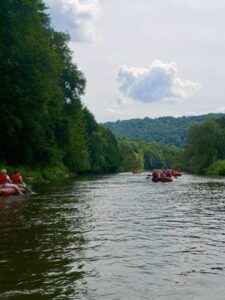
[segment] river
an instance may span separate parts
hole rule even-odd
[[[123,173],[114,175],[80,178],[75,180],[67,179],[63,182],[47,183],[35,186],[37,195],[4,198],[0,199],[0,300],[74,299],[95,300],[137,300],[141,299],[168,300],[225,300],[225,179],[185,175],[169,183],[154,183],[150,180],[145,179],[145,175],[136,175]]]

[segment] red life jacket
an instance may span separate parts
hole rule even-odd
[[[9,182],[8,179],[7,175],[4,173],[0,173],[0,184],[5,184]]]
[[[157,170],[153,170],[152,175],[154,178],[159,177],[160,177],[160,172]]]
[[[12,183],[15,184],[21,184],[21,178],[19,177],[21,177],[20,173],[16,173],[12,175]]]

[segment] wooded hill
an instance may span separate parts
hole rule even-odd
[[[116,136],[120,137],[124,137],[134,139],[141,139],[147,142],[152,141],[173,145],[178,147],[182,147],[186,145],[187,141],[188,131],[190,127],[196,124],[202,123],[205,119],[217,119],[223,116],[223,114],[208,114],[206,115],[195,116],[171,117],[163,117],[152,119],[147,117],[143,119],[135,119],[104,123],[103,126],[111,130]]]

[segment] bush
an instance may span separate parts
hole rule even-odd
[[[206,170],[206,175],[215,175],[224,176],[225,174],[225,160],[217,160],[217,161],[209,166]]]

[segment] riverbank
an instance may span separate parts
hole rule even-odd
[[[3,163],[0,163],[0,169],[6,169],[8,174],[11,175],[15,170],[19,170],[22,175],[22,176],[26,182],[32,181],[40,181],[45,180],[54,179],[58,177],[65,177],[69,176],[69,170],[64,165],[60,163],[54,166],[49,167],[35,166],[13,166],[7,165]]]

